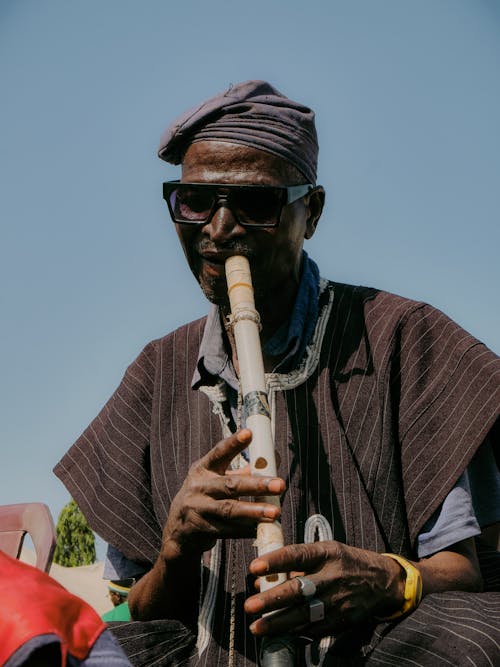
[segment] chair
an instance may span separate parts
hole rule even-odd
[[[54,523],[48,507],[42,503],[26,503],[0,506],[0,549],[14,558],[19,558],[25,536],[28,533],[34,544],[36,555],[36,567],[45,572],[49,571],[56,543],[56,535]]]

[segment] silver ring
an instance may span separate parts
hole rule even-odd
[[[314,623],[318,622],[324,619],[325,615],[325,608],[324,604],[321,600],[317,599],[311,599],[309,602],[309,622]]]
[[[298,576],[294,578],[298,580],[300,587],[300,591],[303,596],[306,600],[313,598],[316,593],[317,588],[315,584],[307,577]]]

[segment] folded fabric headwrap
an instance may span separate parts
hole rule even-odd
[[[315,184],[316,180],[318,146],[313,111],[307,107],[289,99],[265,81],[247,81],[230,87],[223,92],[184,113],[168,127],[162,136],[158,153],[160,158],[173,164],[180,164],[185,151],[191,143],[204,140],[218,140],[247,145],[273,154],[283,158],[294,164],[310,183]]]

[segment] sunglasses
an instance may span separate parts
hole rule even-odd
[[[313,190],[314,186],[310,184],[286,186],[247,185],[201,183],[181,183],[177,181],[163,182],[163,196],[168,206],[172,220],[176,223],[190,225],[206,225],[220,206],[224,206],[230,209],[238,223],[245,227],[274,227],[279,224],[283,207],[301,198]]]

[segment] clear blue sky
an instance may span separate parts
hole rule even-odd
[[[342,281],[372,285],[435,304],[496,351],[500,352],[499,265],[500,227],[500,2],[492,0],[251,0],[182,0],[0,0],[0,102],[1,338],[0,503],[44,500],[55,516],[69,497],[50,469],[99,410],[119,382],[125,368],[146,342],[205,312],[207,306],[186,266],[161,196],[161,181],[177,176],[177,170],[155,158],[160,131],[180,112],[237,81],[260,77],[316,110],[320,145],[319,179],[327,191],[327,207],[315,238],[306,246],[325,276]]]

